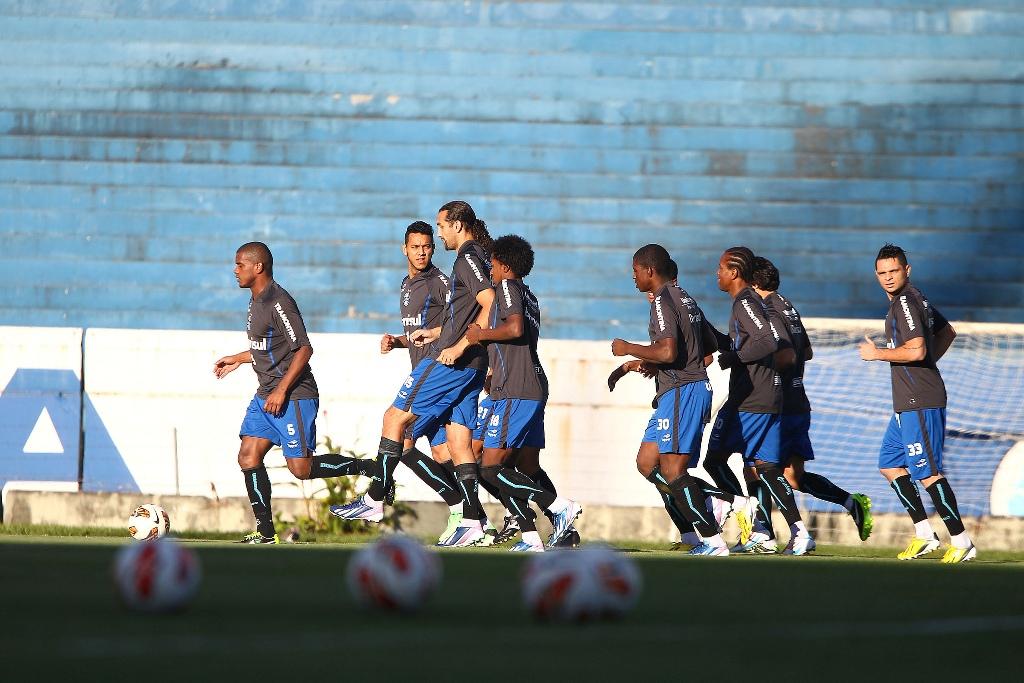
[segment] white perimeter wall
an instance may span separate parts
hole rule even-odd
[[[113,445],[91,440],[86,431],[86,481],[93,458],[116,458],[119,453],[143,493],[234,496],[246,495],[236,462],[239,423],[257,385],[255,374],[246,365],[220,381],[211,373],[215,358],[247,348],[246,336],[239,332],[87,329],[84,340],[85,390]],[[550,379],[552,393],[547,412],[547,448],[541,461],[562,492],[586,502],[620,505],[661,505],[656,492],[635,470],[635,454],[650,415],[654,383],[635,374],[623,379],[613,394],[607,390],[606,376],[621,360],[611,356],[609,343],[550,340],[541,342],[540,352]],[[319,334],[311,337],[315,352],[311,362],[321,393],[318,434],[358,453],[375,454],[379,438],[381,417],[410,368],[404,350],[381,356],[377,335]],[[17,367],[59,367],[78,371],[75,330],[38,328],[0,328],[0,387],[5,386]],[[404,467],[397,473],[403,497],[410,500],[432,500],[436,497]],[[270,469],[277,497],[299,495],[297,485],[285,469]],[[0,438],[6,457],[39,457],[31,453],[16,453],[22,446]],[[268,466],[283,466],[283,457],[275,450],[267,460]],[[713,378],[717,388],[728,381],[720,372]]]

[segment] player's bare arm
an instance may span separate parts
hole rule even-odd
[[[877,347],[869,337],[865,335],[865,341],[859,345],[859,350],[862,360],[869,361],[882,361],[900,363],[905,363],[921,361],[927,356],[927,350],[923,338],[915,338],[894,349]]]
[[[489,342],[501,342],[514,340],[522,337],[525,328],[524,317],[520,314],[513,314],[508,317],[505,322],[493,329],[485,329],[474,323],[470,324],[466,336],[470,344],[477,344]]]
[[[494,298],[494,290],[489,287],[480,291],[476,296],[476,301],[482,307],[473,324],[483,329],[489,328],[488,319],[489,314]],[[471,344],[465,334],[457,343],[441,352],[438,357],[438,361],[446,365],[453,365],[462,355]]]
[[[380,348],[381,354],[386,354],[396,348],[408,348],[408,343],[404,335],[398,335],[384,334],[380,341]]]
[[[289,368],[276,387],[268,396],[264,404],[264,410],[276,417],[281,415],[284,411],[284,407],[287,401],[288,392],[298,378],[306,368],[313,352],[312,346],[301,346],[295,353]]]
[[[933,353],[936,361],[942,358],[950,347],[957,336],[955,329],[948,324],[943,327],[934,333],[933,342]]]
[[[410,340],[415,346],[420,347],[430,344],[437,340],[440,336],[443,327],[439,326],[432,328],[424,328],[414,331],[410,336]]]
[[[215,361],[213,372],[218,379],[222,378],[244,364],[252,362],[251,352],[247,350],[236,354],[223,357]]]
[[[677,356],[677,349],[675,341],[671,338],[662,338],[649,345],[638,344],[627,342],[621,339],[615,339],[612,343],[612,353],[616,356],[630,355],[640,360],[661,364],[673,363]]]

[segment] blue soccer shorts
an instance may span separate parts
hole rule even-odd
[[[943,455],[946,416],[946,408],[932,408],[893,414],[884,436],[879,454],[878,465],[880,469],[897,468],[907,468],[912,479],[919,480],[943,473],[942,459]]]
[[[479,402],[476,425],[473,431],[472,439],[475,441],[483,441],[486,427],[490,419],[494,403],[493,399],[488,394]]]
[[[697,381],[670,390],[657,397],[657,406],[650,419],[642,441],[646,442],[657,442],[660,454],[687,454],[699,457],[704,426],[709,421],[712,399],[710,383],[705,381]]]
[[[393,403],[394,407],[417,416],[412,429],[413,439],[430,434],[432,443],[438,438],[437,430],[452,421],[473,430],[476,425],[478,396],[483,386],[485,371],[468,368],[458,369],[439,363],[436,359],[424,358],[416,367],[400,388]]]
[[[281,447],[286,458],[298,458],[310,456],[315,452],[316,440],[316,420],[319,404],[319,399],[294,399],[286,402],[284,413],[278,418],[263,410],[266,399],[256,395],[248,406],[239,431],[239,438],[247,436],[266,439]]]
[[[786,415],[781,415],[781,447],[782,463],[784,464],[795,458],[805,462],[813,460],[815,456],[809,434],[811,419],[811,412],[802,414]]]
[[[428,433],[424,435],[429,441],[431,448],[446,444],[447,442],[447,434],[446,425],[441,424],[436,427],[432,433]],[[414,441],[413,432],[413,427],[411,424],[407,429],[404,438]]]
[[[522,399],[501,399],[494,402],[490,417],[484,435],[484,449],[499,449],[529,447],[545,448],[544,414],[546,403],[542,401]]]
[[[742,453],[745,466],[754,466],[756,460],[760,460],[778,465],[783,463],[780,450],[781,444],[781,420],[778,414],[749,413],[723,408],[719,413],[711,433],[708,452]]]

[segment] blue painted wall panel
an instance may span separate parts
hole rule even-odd
[[[806,315],[878,317],[885,308],[871,274],[872,255],[883,241],[898,241],[910,250],[918,282],[948,314],[968,319],[1024,321],[1024,63],[1024,7],[1014,0],[892,0],[785,0],[696,2],[486,2],[300,0],[271,4],[216,0],[9,0],[0,4],[0,284],[16,294],[0,311],[0,323],[237,328],[245,298],[231,279],[231,252],[240,242],[263,238],[276,250],[280,278],[295,294],[315,331],[389,330],[403,261],[396,243],[410,220],[432,218],[439,204],[455,197],[469,199],[496,234],[523,233],[539,250],[532,284],[542,299],[548,333],[574,337],[643,336],[644,312],[628,276],[629,255],[646,241],[661,241],[677,255],[685,285],[720,323],[727,305],[712,279],[718,252],[741,242],[777,261],[787,290]]]

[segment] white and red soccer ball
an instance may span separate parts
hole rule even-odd
[[[628,557],[606,546],[589,546],[579,550],[557,550],[531,556],[524,569],[522,580],[523,600],[528,610],[539,619],[566,622],[581,622],[622,617],[635,605],[642,588],[642,578],[635,562]]]
[[[128,519],[128,532],[135,540],[148,541],[161,538],[169,532],[170,522],[167,512],[161,506],[151,503],[147,503],[136,508]]]
[[[198,559],[194,552],[171,538],[160,538],[148,543],[132,544],[122,547],[116,554],[113,568],[116,588],[123,603],[132,610],[143,612],[173,612],[182,610],[193,600],[201,580],[201,571]]]
[[[347,569],[347,584],[353,597],[361,606],[393,611],[411,612],[419,609],[438,587],[441,577],[441,564],[437,556],[427,550],[418,542],[403,535],[390,535],[382,538],[356,552],[349,562]]]

